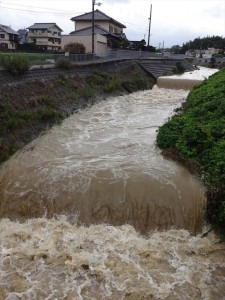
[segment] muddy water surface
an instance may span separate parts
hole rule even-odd
[[[176,163],[163,159],[155,145],[156,130],[172,113],[174,108],[180,105],[187,93],[180,90],[175,91],[155,88],[151,91],[139,92],[131,95],[109,99],[70,117],[60,126],[55,127],[20,151],[0,168],[0,192],[1,210],[0,231],[0,299],[13,300],[53,299],[76,300],[117,300],[166,299],[170,300],[191,299],[217,300],[225,299],[225,245],[212,231],[203,238],[201,233],[204,228],[204,189],[198,180]]]
[[[197,179],[190,175],[185,169],[173,162],[163,159],[155,145],[156,130],[181,102],[185,98],[187,93],[183,91],[163,90],[156,87],[152,90],[120,97],[112,98],[95,105],[91,108],[74,115],[65,121],[61,126],[55,127],[43,136],[33,142],[9,160],[2,168],[0,174],[2,188],[0,197],[1,201],[1,216],[13,219],[39,217],[46,215],[74,213],[79,214],[79,221],[84,224],[93,224],[105,222],[115,225],[130,224],[143,233],[155,228],[164,229],[174,227],[187,229],[194,233],[202,229],[203,222],[204,190]]]

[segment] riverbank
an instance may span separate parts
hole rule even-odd
[[[131,93],[139,90],[150,89],[155,84],[155,80],[151,77],[136,63],[127,63],[117,68],[111,68],[109,73],[94,70],[82,75],[76,74],[70,75],[63,72],[52,78],[44,78],[37,80],[28,81],[6,86],[1,90],[0,99],[0,163],[4,162],[14,153],[39,135],[42,134],[52,126],[59,123],[68,116],[95,103],[106,99],[110,96]]]
[[[225,176],[225,125],[224,121],[225,103],[225,84],[225,69],[223,69],[208,78],[201,84],[193,88],[189,94],[186,101],[181,109],[177,110],[177,113],[165,124],[159,128],[157,139],[157,144],[163,151],[166,156],[186,164],[186,161],[191,161],[195,169],[198,173],[207,189],[207,217],[210,223],[217,225],[224,230],[225,216]]]

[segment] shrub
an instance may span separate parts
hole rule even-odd
[[[73,43],[70,43],[66,45],[65,44],[64,51],[67,52],[68,52],[72,54],[85,54],[85,50],[86,50],[84,45],[80,43],[76,43],[77,42]]]
[[[63,117],[63,115],[59,112],[56,110],[52,108],[39,108],[37,111],[37,115],[40,120],[45,121],[50,121],[54,120],[58,121],[62,119]]]
[[[85,88],[81,91],[81,96],[86,100],[90,98],[94,95],[94,91],[89,87]]]
[[[1,63],[5,69],[11,73],[13,75],[18,75],[26,73],[29,69],[30,67],[30,63],[28,59],[26,57],[17,55],[12,56],[8,55],[6,55],[1,57]]]
[[[185,72],[185,68],[182,64],[181,62],[176,62],[176,68],[173,69],[173,72],[176,74],[183,74]]]
[[[61,69],[68,69],[72,67],[72,64],[70,60],[65,58],[60,58],[58,61],[57,59],[56,66],[57,67]]]
[[[107,82],[103,88],[103,91],[106,92],[112,92],[117,90],[121,88],[121,86],[119,80],[117,78],[113,78],[108,82]]]

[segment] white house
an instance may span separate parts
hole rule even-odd
[[[15,50],[20,39],[20,34],[12,29],[11,27],[5,25],[1,25],[0,23],[0,49],[4,49]]]
[[[56,51],[60,51],[61,49],[61,35],[62,29],[55,23],[35,23],[35,24],[27,28],[29,30],[28,33],[29,40],[27,41],[35,43],[38,47],[44,50]]]

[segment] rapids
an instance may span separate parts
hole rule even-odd
[[[160,89],[156,86],[151,90],[108,99],[74,115],[64,121],[60,126],[56,126],[18,152],[0,167],[0,299],[12,300],[21,299],[107,300],[176,299],[225,299],[225,244],[212,232],[202,235],[206,228],[204,222],[205,191],[199,180],[177,163],[164,159],[155,145],[156,130],[168,118],[187,96],[187,91],[182,90]]]
[[[189,174],[189,172],[174,162],[164,159],[155,145],[156,133],[157,129],[185,98],[188,92],[153,88],[155,89],[123,96],[108,99],[66,119],[61,126],[57,126],[21,150],[2,166],[0,173],[0,180],[2,187],[0,192],[1,206],[0,217],[8,217],[12,220],[18,219],[25,220],[29,218],[46,216],[51,217],[57,214],[79,214],[79,224],[91,224],[108,223],[114,225],[131,224],[141,233],[145,233],[152,229],[186,228],[193,233],[199,232],[203,226],[204,212],[204,189],[196,178]]]

